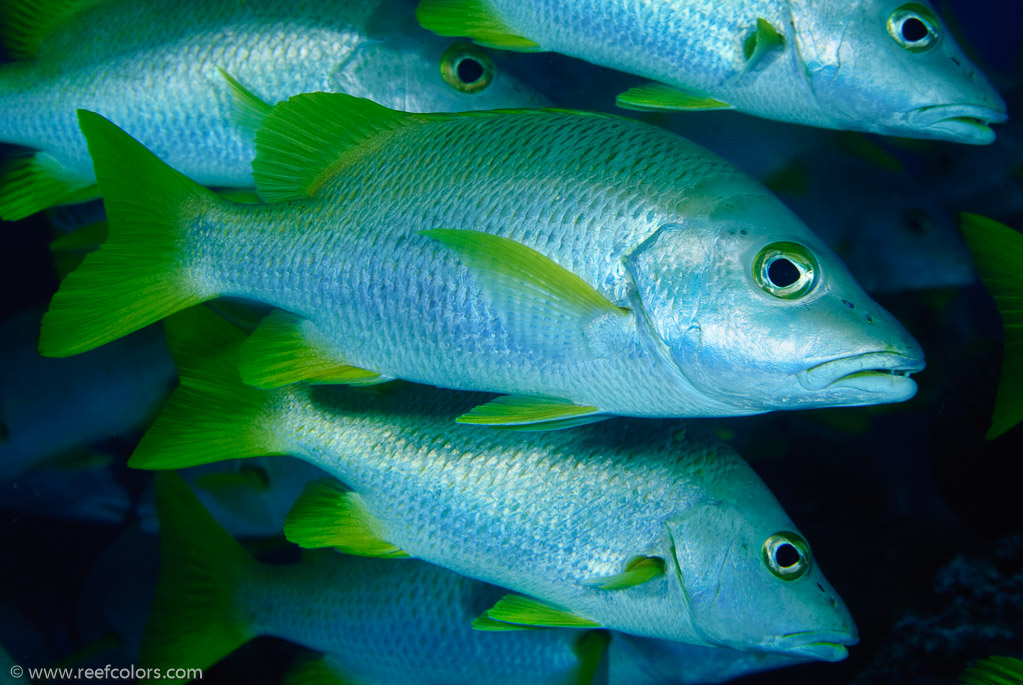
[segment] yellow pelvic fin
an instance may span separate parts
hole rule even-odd
[[[141,646],[141,663],[148,667],[206,669],[255,636],[234,600],[235,587],[239,578],[254,562],[235,540],[216,522],[177,473],[161,473],[155,479],[156,510],[160,525],[161,558],[159,580]]]
[[[264,101],[247,89],[231,75],[218,66],[217,71],[227,83],[234,107],[232,114],[233,122],[251,135],[255,135],[272,109],[272,105]]]
[[[51,155],[41,152],[30,156],[15,157],[6,162],[0,170],[0,219],[7,221],[17,221],[54,206],[84,202],[99,198],[99,188],[93,183],[74,180]]]
[[[332,352],[326,340],[310,320],[282,310],[276,310],[264,318],[248,340],[242,346],[239,370],[245,383],[262,388],[274,388],[298,382],[307,382],[317,384],[341,384],[364,385],[390,380],[375,372],[349,366]]]
[[[385,558],[406,558],[411,556],[381,538],[381,522],[368,512],[362,499],[358,494],[346,490],[336,481],[326,479],[310,483],[288,514],[284,529],[286,538],[304,548],[332,547],[351,555]]]
[[[298,95],[276,104],[266,116],[256,135],[256,157],[253,163],[253,174],[259,194],[267,203],[313,197],[322,185],[342,168],[349,152],[363,143],[385,132],[394,130],[418,121],[424,121],[427,117],[392,110],[368,100],[343,94],[318,92]]]
[[[483,615],[494,621],[526,626],[557,628],[588,628],[599,627],[598,623],[581,617],[569,611],[551,605],[535,599],[519,595],[506,595]]]
[[[90,6],[97,4],[101,0],[4,0],[0,5],[0,40],[10,56],[16,59],[20,59],[36,55],[47,38],[57,28],[71,20],[77,13]]]
[[[416,16],[423,27],[440,35],[454,37],[467,36],[480,44],[497,48],[520,51],[538,51],[543,50],[538,43],[518,35],[486,0],[421,0],[416,10]]]
[[[664,559],[659,557],[637,556],[628,561],[625,569],[622,573],[612,576],[592,579],[586,582],[601,589],[610,590],[620,590],[638,586],[664,574],[666,568]]]
[[[555,430],[605,420],[608,416],[601,415],[598,408],[573,404],[568,401],[552,398],[517,395],[507,395],[498,397],[487,403],[476,407],[455,420],[459,423],[507,428],[519,428],[532,431]]]
[[[974,214],[964,213],[962,217],[962,228],[966,243],[972,254],[980,277],[991,294],[1002,317],[1005,336],[1002,369],[991,426],[987,434],[988,439],[996,438],[1023,420],[1023,234],[991,219]]]
[[[757,18],[757,28],[747,36],[743,47],[747,71],[756,68],[768,54],[775,50],[784,48],[785,38],[770,22],[762,18]]]
[[[616,104],[623,109],[644,111],[649,110],[679,110],[696,111],[727,110],[734,109],[734,106],[700,94],[664,84],[654,82],[631,88],[617,96]]]

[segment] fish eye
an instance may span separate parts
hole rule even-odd
[[[938,30],[939,20],[932,10],[922,4],[910,3],[901,6],[894,11],[889,18],[887,24],[888,32],[900,46],[912,52],[922,52],[928,50],[936,45],[940,35]]]
[[[467,43],[456,43],[448,48],[441,57],[441,74],[446,82],[460,92],[471,94],[483,91],[492,83],[496,73],[496,66],[493,60],[487,52],[478,46]]]
[[[753,276],[758,286],[773,296],[783,299],[797,299],[809,294],[816,285],[819,274],[819,267],[815,258],[807,248],[796,243],[781,242],[769,245],[761,250],[754,261]]]
[[[778,578],[788,581],[800,578],[808,571],[811,565],[811,556],[808,544],[800,535],[792,532],[782,531],[771,536],[763,543],[763,559],[769,570]]]

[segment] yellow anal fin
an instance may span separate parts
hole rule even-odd
[[[579,659],[579,664],[574,681],[575,685],[591,685],[597,682],[597,674],[606,653],[611,637],[609,632],[605,630],[595,630],[587,632],[581,636],[572,649]],[[599,681],[606,682],[606,675]]]
[[[358,494],[345,490],[338,482],[327,479],[310,483],[287,516],[284,530],[286,538],[304,548],[332,547],[351,555],[385,558],[406,558],[410,555],[382,539],[380,522],[368,512],[362,499]]]
[[[463,265],[471,271],[480,287],[514,340],[525,347],[554,355],[560,354],[575,355],[586,348],[585,328],[591,321],[604,316],[619,317],[628,315],[629,310],[615,305],[583,279],[532,248],[510,239],[484,232],[468,230],[434,229],[419,232],[441,243],[456,253]]]
[[[651,110],[675,110],[698,111],[725,110],[735,109],[733,105],[696,93],[664,84],[656,83],[651,83],[631,88],[618,96],[615,104],[624,109],[644,111]]]
[[[375,372],[347,365],[341,359],[331,355],[326,340],[310,320],[278,309],[265,317],[242,346],[239,370],[246,384],[266,389],[297,383],[366,385],[391,380]]]
[[[599,408],[577,405],[568,401],[552,398],[517,395],[506,395],[474,408],[455,420],[459,423],[535,431],[567,428],[603,420],[609,417],[601,415]]]
[[[589,628],[600,627],[598,623],[579,616],[571,612],[531,598],[519,595],[506,595],[480,617],[484,617],[492,621],[530,627],[563,628]],[[487,622],[481,622],[478,629],[493,630]],[[476,621],[472,627],[476,628]]]
[[[36,55],[48,36],[57,28],[68,21],[84,9],[99,2],[99,0],[6,0],[0,4],[0,40],[10,56],[19,59]]]
[[[989,218],[967,213],[962,215],[962,227],[965,241],[972,254],[979,275],[994,299],[1002,320],[1005,334],[1004,357],[991,426],[987,434],[988,439],[996,438],[1023,420],[1023,234]]]
[[[37,153],[31,156],[14,158],[6,163],[0,171],[0,219],[7,221],[17,221],[54,206],[88,201],[100,197],[99,188],[94,183],[74,181],[56,160],[46,153]]]
[[[770,22],[762,18],[757,18],[757,28],[747,36],[743,47],[747,71],[754,69],[764,60],[765,56],[773,51],[784,48],[785,38]]]
[[[421,0],[416,10],[416,16],[423,27],[440,35],[454,37],[468,36],[480,44],[492,47],[520,51],[539,51],[543,49],[539,44],[529,39],[518,35],[491,5],[487,0]]]
[[[666,568],[664,559],[659,557],[637,556],[629,560],[623,572],[612,576],[591,579],[586,583],[606,590],[620,590],[638,586],[664,574]]]

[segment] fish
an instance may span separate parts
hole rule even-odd
[[[976,214],[964,213],[962,217],[962,228],[965,241],[972,254],[979,276],[993,297],[1002,319],[1005,334],[1004,357],[991,425],[987,433],[987,439],[995,439],[1017,425],[1023,418],[1023,330],[1020,303],[1023,298],[1023,235],[1002,223]]]
[[[291,455],[318,466],[339,480],[313,483],[295,504],[284,527],[287,538],[307,548],[334,547],[355,555],[395,559],[411,556],[513,591],[481,616],[477,627],[490,630],[522,626],[604,628],[703,646],[754,649],[837,662],[858,639],[852,617],[814,559],[808,543],[752,469],[725,444],[695,426],[672,421],[615,421],[550,432],[485,431],[451,422],[451,417],[477,400],[472,394],[411,385],[358,388],[297,384],[266,390],[244,385],[236,368],[244,333],[199,307],[168,319],[168,340],[182,383],[128,461],[130,467],[161,471],[250,456]]]
[[[747,2],[708,0],[567,0],[421,0],[415,12],[422,26],[442,36],[468,36],[483,46],[524,51],[554,51],[653,80],[619,94],[616,104],[629,109],[736,110],[766,118],[819,127],[987,145],[996,139],[990,126],[1007,120],[1004,99],[962,50],[929,1],[863,0],[849,3],[785,2],[778,0]]]
[[[736,416],[815,406],[844,406],[904,401],[916,392],[911,374],[924,368],[923,352],[911,334],[867,295],[832,251],[760,184],[705,150],[655,127],[613,116],[555,110],[423,115],[400,113],[351,96],[319,93],[296,96],[277,106],[258,133],[255,171],[264,206],[237,205],[215,196],[160,162],[107,119],[82,111],[82,125],[97,167],[110,222],[109,240],[62,282],[41,325],[40,352],[65,357],[97,346],[193,304],[229,294],[281,308],[262,321],[243,353],[243,378],[260,388],[300,381],[367,384],[398,378],[447,388],[507,393],[458,419],[468,423],[533,430],[565,428],[618,415],[654,417]]]
[[[77,107],[102,112],[141,140],[164,160],[204,185],[226,188],[252,187],[253,128],[266,106],[305,91],[345,92],[411,111],[455,111],[541,105],[547,102],[499,65],[489,50],[467,43],[440,38],[418,27],[410,4],[380,0],[212,0],[105,0],[101,2],[40,3],[36,0],[12,0],[3,4],[1,22],[4,44],[16,61],[0,66],[0,142],[26,147],[26,153],[12,157],[0,172],[0,219],[14,221],[54,205],[76,203],[97,197],[93,169],[75,117]],[[235,85],[245,84],[240,100]]]
[[[965,685],[1023,685],[1023,660],[1016,657],[1006,656],[992,656],[985,659],[980,659],[972,666],[968,668],[960,675],[959,682]]]
[[[176,373],[159,327],[142,330],[105,347],[74,358],[61,360],[41,357],[36,348],[42,309],[36,306],[0,323],[0,483],[10,482],[34,470],[45,468],[71,472],[106,466],[111,460],[94,447],[102,441],[118,436],[137,436],[153,419],[174,385]]]
[[[159,473],[155,485],[161,540],[160,576],[141,648],[141,666],[208,668],[255,636],[270,635],[298,643],[320,654],[318,659],[297,664],[296,673],[333,672],[335,681],[372,685],[488,682],[497,685],[581,685],[591,682],[607,641],[607,636],[570,630],[494,632],[472,630],[472,619],[503,595],[503,590],[421,561],[397,562],[344,555],[323,549],[308,554],[298,563],[269,565],[258,562],[207,513],[189,487],[175,473]]]

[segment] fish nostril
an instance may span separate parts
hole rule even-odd
[[[956,66],[961,66],[961,62],[956,57],[952,57],[951,60]]]
[[[864,316],[864,318],[868,324],[874,324],[874,319],[869,313]]]
[[[851,302],[843,299],[842,302],[844,305],[850,309],[854,309],[855,305]]]

